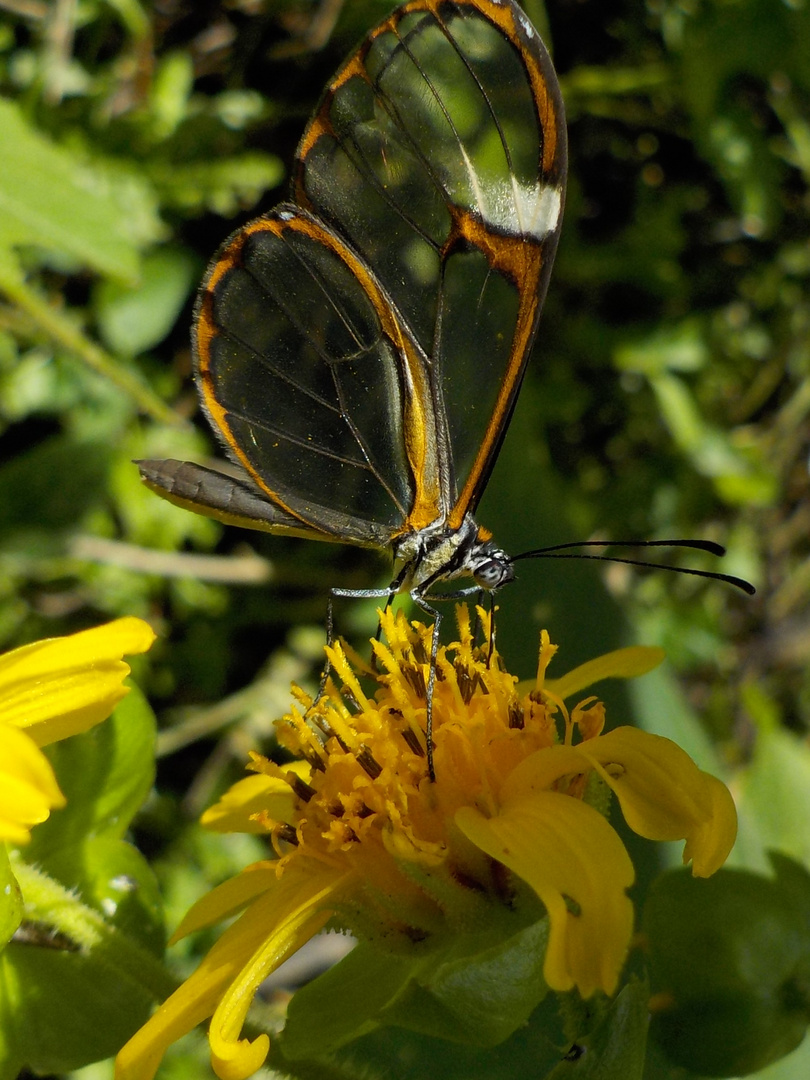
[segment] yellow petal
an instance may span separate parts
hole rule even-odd
[[[171,937],[169,944],[173,944],[189,934],[218,922],[235,914],[263,892],[277,888],[277,862],[266,860],[248,866],[235,877],[224,882],[199,899],[188,911]]]
[[[709,877],[724,864],[735,842],[737,830],[737,819],[736,808],[730,792],[726,785],[716,778],[702,771],[701,776],[707,786],[712,807],[712,813],[710,819],[697,827],[687,839],[683,854],[684,863],[692,862],[692,874],[697,877]]]
[[[306,906],[291,907],[285,914],[275,912],[272,933],[259,947],[223,996],[212,1018],[209,1030],[212,1067],[220,1080],[244,1080],[262,1066],[269,1048],[269,1039],[265,1034],[252,1041],[239,1038],[248,1009],[259,986],[270,973],[322,929],[333,913],[329,908],[324,909],[334,890],[334,884],[330,884],[319,893],[310,897]]]
[[[220,938],[195,971],[159,1008],[117,1055],[115,1073],[117,1080],[152,1080],[167,1048],[208,1016],[213,1016],[225,994],[238,997],[247,1011],[252,995],[243,1000],[257,973],[257,954],[262,954],[264,977],[322,928],[331,915],[328,904],[331,897],[343,884],[345,878],[321,867],[316,874],[308,867],[294,868],[275,881],[275,887],[264,892]],[[218,1060],[228,1060],[230,1041],[218,1026],[211,1039],[217,1044]],[[230,1005],[227,1020],[235,1022],[235,1011]],[[231,1062],[239,1057],[238,1053],[229,1055]]]
[[[564,700],[602,680],[609,678],[635,678],[652,670],[664,660],[666,655],[663,649],[656,647],[634,646],[612,651],[583,664],[557,679],[545,679],[543,684],[545,688]],[[534,686],[534,680],[519,683],[518,693],[529,692]]]
[[[66,801],[59,788],[50,764],[40,750],[27,734],[16,728],[0,725],[0,839],[16,845],[27,843],[30,839],[30,828],[46,820],[52,808],[63,806]]]
[[[458,810],[454,819],[465,836],[483,851],[505,865],[532,887],[547,908],[550,925],[549,941],[544,965],[545,980],[553,990],[564,991],[576,986],[585,998],[600,989],[609,995],[615,991],[633,928],[633,907],[625,891],[635,879],[632,864],[617,834],[596,810],[576,799],[547,790],[507,803],[497,815],[488,819],[470,806]]]
[[[48,639],[25,646],[0,656],[0,699],[5,723],[25,729],[40,747],[89,728],[106,718],[117,703],[129,691],[122,684],[130,669],[121,659],[123,655],[145,652],[156,638],[148,624],[137,618],[123,618],[108,624],[62,638]]]
[[[640,835],[653,840],[686,840],[685,858],[694,860],[693,872],[700,876],[708,876],[724,862],[736,839],[737,817],[731,797],[722,782],[701,771],[681,748],[666,738],[623,726],[603,736],[578,745],[577,750],[590,761],[616,794],[628,825]]]
[[[265,813],[274,820],[288,822],[292,821],[295,798],[290,785],[282,779],[256,773],[237,782],[228,789],[216,804],[205,811],[200,819],[201,825],[213,831],[267,834],[267,827],[250,818],[256,814]],[[293,762],[284,768],[307,780],[312,770],[306,762]]]
[[[565,776],[574,776],[588,771],[593,768],[593,764],[581,751],[582,743],[575,746],[556,744],[537,751],[529,755],[514,768],[503,784],[500,795],[501,801],[511,801],[548,790],[556,781]]]

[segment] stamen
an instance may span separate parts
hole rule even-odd
[[[382,767],[374,758],[369,748],[364,745],[355,756],[358,763],[372,780],[376,780],[382,774]]]
[[[513,699],[508,705],[509,728],[523,730],[525,722],[525,716],[523,708],[519,700]]]
[[[473,676],[466,665],[460,661],[456,661],[454,665],[457,684],[464,704],[468,705],[473,695],[477,673]]]
[[[272,835],[274,840],[292,845],[297,847],[299,843],[298,837],[295,828],[291,825],[287,823],[281,823],[274,827]]]
[[[309,750],[305,749],[302,751],[302,755],[313,770],[321,773],[326,772],[326,763],[321,756],[321,755]]]
[[[404,662],[400,669],[403,677],[416,695],[421,700],[426,700],[427,692],[425,678],[422,669]]]
[[[315,796],[316,790],[298,776],[293,776],[291,780],[289,773],[286,779],[290,784],[292,789],[298,798],[307,803]]]
[[[419,757],[424,757],[426,752],[421,743],[418,736],[414,730],[410,728],[406,728],[401,731],[401,735],[411,751]]]
[[[350,711],[357,713],[361,712],[361,707],[351,689],[347,687],[343,687],[342,692],[342,697],[344,702]]]
[[[424,643],[421,638],[417,638],[412,645],[412,653],[417,664],[428,664],[430,659]]]

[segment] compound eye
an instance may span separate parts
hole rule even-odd
[[[473,576],[478,584],[489,590],[493,590],[513,579],[514,573],[510,563],[506,563],[496,559],[491,559],[480,564],[476,569]]]

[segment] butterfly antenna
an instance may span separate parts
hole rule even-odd
[[[512,562],[533,558],[584,559],[617,563],[685,574],[723,582],[739,589],[749,595],[755,595],[756,589],[752,584],[744,579],[732,575],[617,556],[581,554],[572,552],[572,548],[595,547],[626,547],[645,548],[658,547],[700,550],[719,557],[725,555],[726,549],[721,545],[709,540],[678,539],[673,540],[600,541],[596,540],[565,543],[527,551],[513,557]]]

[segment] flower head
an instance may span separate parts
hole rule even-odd
[[[107,718],[119,700],[129,692],[122,682],[131,671],[121,657],[146,651],[156,637],[148,624],[137,618],[125,618],[62,638],[46,639],[0,655],[0,839],[19,845],[29,841],[31,827],[46,820],[51,810],[65,803],[50,765],[39,748],[89,728]]]
[[[735,839],[736,817],[729,792],[669,740],[624,727],[603,735],[604,707],[592,696],[569,709],[563,699],[597,678],[641,674],[661,661],[661,650],[636,648],[609,654],[555,682],[545,676],[556,649],[543,632],[536,680],[522,685],[505,670],[493,644],[476,645],[468,610],[458,610],[459,640],[438,652],[433,700],[434,780],[429,777],[425,741],[426,697],[432,628],[387,612],[380,616],[387,643],[374,642],[373,696],[368,695],[344,647],[328,651],[341,690],[332,681],[319,701],[297,691],[298,706],[277,725],[279,741],[302,760],[282,767],[255,754],[251,766],[257,774],[237,783],[202,820],[214,830],[266,831],[279,858],[255,864],[199,901],[182,921],[175,938],[245,909],[191,976],[118,1055],[120,1080],[151,1078],[167,1045],[208,1015],[213,1066],[221,1080],[239,1080],[257,1070],[268,1052],[267,1035],[250,1042],[239,1037],[253,993],[269,972],[329,922],[392,949],[470,931],[497,906],[522,909],[528,918],[549,917],[544,977],[551,990],[577,989],[583,996],[615,990],[631,936],[634,912],[625,890],[633,883],[633,867],[621,841],[595,803],[605,806],[607,788],[615,792],[630,826],[644,837],[684,840],[696,874],[709,875],[723,862]]]

